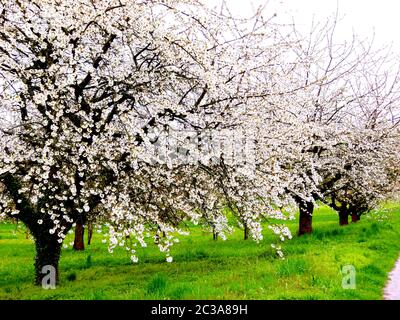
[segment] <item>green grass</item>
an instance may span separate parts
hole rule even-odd
[[[0,224],[0,299],[310,299],[382,299],[382,291],[388,275],[400,253],[400,205],[390,204],[385,206],[386,218],[380,221],[372,216],[363,218],[359,223],[339,228],[337,214],[324,207],[319,208],[314,216],[314,234],[297,238],[282,244],[286,260],[279,259],[269,245],[273,237],[266,228],[264,241],[258,243],[242,240],[242,233],[239,229],[225,241],[212,241],[212,235],[194,227],[191,236],[182,238],[172,249],[174,263],[165,263],[165,256],[152,246],[139,250],[139,263],[133,265],[126,253],[121,249],[109,254],[99,235],[95,235],[93,243],[85,252],[74,252],[70,249],[64,249],[60,263],[61,281],[56,290],[45,290],[32,285],[34,248],[32,240],[26,240],[23,229],[15,232],[15,225]],[[357,286],[355,290],[343,290],[341,268],[346,265],[353,265],[357,272]],[[289,225],[294,235],[297,229],[297,221],[290,221]]]

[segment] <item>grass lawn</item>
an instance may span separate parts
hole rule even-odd
[[[226,240],[212,241],[212,235],[193,227],[191,236],[180,238],[180,243],[174,245],[172,251],[174,263],[165,263],[165,256],[152,246],[139,251],[139,263],[133,265],[126,253],[121,249],[109,254],[99,235],[95,235],[93,243],[85,252],[75,252],[71,249],[63,249],[60,266],[61,282],[56,290],[45,290],[32,285],[34,248],[32,240],[26,240],[23,230],[14,233],[15,225],[0,224],[0,299],[256,299],[382,299],[382,292],[389,272],[400,254],[400,204],[387,204],[382,211],[386,217],[381,221],[376,217],[362,217],[362,222],[339,228],[337,215],[326,207],[319,208],[314,215],[314,232],[312,236],[295,237],[282,245],[286,258],[281,261],[270,247],[272,236],[266,229],[264,240],[258,244],[250,240],[242,241],[242,233],[239,229]],[[356,269],[356,290],[342,289],[341,267],[352,264]],[[297,222],[288,223],[294,235],[297,229]]]

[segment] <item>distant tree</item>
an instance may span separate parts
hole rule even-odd
[[[298,82],[298,89],[291,94],[292,98],[284,121],[290,124],[292,132],[290,136],[286,134],[280,142],[286,150],[286,157],[281,161],[283,170],[288,172],[289,183],[285,190],[292,195],[300,211],[299,228],[300,235],[312,232],[312,217],[316,201],[322,200],[338,211],[340,224],[347,224],[348,216],[352,216],[353,221],[357,221],[362,213],[370,211],[381,200],[390,195],[390,191],[397,176],[388,178],[387,171],[394,168],[398,154],[390,151],[395,149],[394,136],[400,120],[399,97],[400,99],[399,65],[398,58],[393,56],[384,48],[375,49],[372,42],[361,41],[355,36],[348,42],[339,42],[335,40],[338,17],[338,12],[324,24],[313,23],[309,34],[303,37],[294,26],[294,31],[303,45],[293,47],[294,53],[302,63],[298,63],[293,71]]]

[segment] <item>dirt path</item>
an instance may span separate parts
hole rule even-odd
[[[387,300],[400,300],[400,258],[396,263],[394,268],[389,274],[389,279],[387,284],[384,290],[384,299]]]

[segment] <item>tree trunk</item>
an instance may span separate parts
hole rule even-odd
[[[248,224],[244,224],[244,240],[248,240],[249,238],[249,229],[247,225]]]
[[[352,223],[355,223],[359,221],[360,220],[360,216],[358,214],[354,213],[352,213]]]
[[[44,284],[54,283],[54,285],[58,283],[59,279],[59,261],[61,254],[61,250],[62,244],[58,242],[57,236],[46,236],[40,235],[35,238],[36,255],[35,258],[35,284],[41,286]]]
[[[15,224],[15,228],[13,234],[13,235],[17,235],[18,227],[19,220],[17,219]]]
[[[93,234],[93,226],[90,222],[88,225],[88,245],[91,245],[91,242]]]
[[[76,221],[75,233],[75,237],[74,242],[73,249],[77,251],[83,251],[84,249],[84,227],[82,223],[78,221],[77,223]]]
[[[339,223],[341,226],[348,225],[349,222],[348,221],[349,214],[348,214],[347,210],[340,210],[339,213]]]
[[[313,213],[314,205],[312,202],[308,202],[300,201],[298,202],[300,214],[299,221],[299,228],[298,235],[300,236],[306,234],[311,234],[312,232],[312,217]]]
[[[213,240],[216,241],[218,240],[218,235],[213,228]]]

